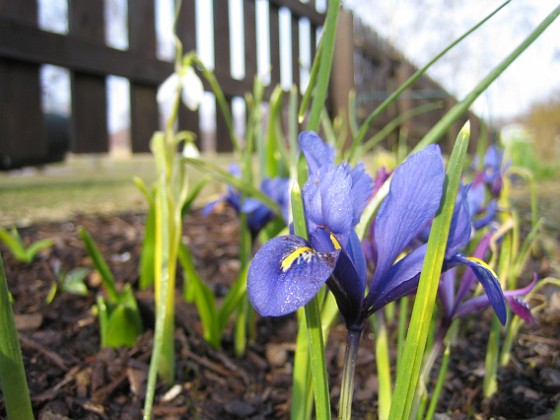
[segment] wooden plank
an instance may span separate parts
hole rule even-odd
[[[300,90],[300,68],[299,27],[299,17],[292,13],[291,18],[291,43],[292,47],[291,51],[292,55],[292,84],[296,86]]]
[[[151,135],[155,131],[159,129],[159,112],[156,97],[158,88],[134,81],[130,81],[130,133],[132,152],[149,152]],[[153,0],[128,0],[128,20],[129,50],[148,59],[156,59],[155,13]]]
[[[195,0],[183,0],[181,4],[181,10],[180,10],[177,22],[177,35],[183,45],[183,49],[184,53],[196,50],[196,17]]]
[[[257,53],[256,30],[256,8],[254,0],[250,0],[243,3],[244,13],[244,36],[245,58],[245,79],[248,83],[252,83],[257,72]]]
[[[271,84],[274,86],[280,83],[281,79],[280,72],[280,41],[279,18],[279,11],[278,7],[270,3],[269,6],[269,22],[270,54],[271,76]]]
[[[0,16],[8,17],[22,23],[28,24],[32,26],[36,25],[38,18],[38,13],[37,0],[0,0]]]
[[[21,162],[28,162],[39,161],[47,156],[48,149],[45,132],[45,126],[40,102],[41,92],[38,74],[38,67],[34,65],[0,58],[0,167],[8,168]]]
[[[75,71],[71,74],[72,118],[71,141],[71,150],[76,153],[100,153],[109,151],[109,144],[107,122],[107,95],[105,83],[105,77]],[[104,3],[85,0],[72,0],[69,4],[69,31],[71,35],[80,38],[96,43],[103,44],[104,40]]]
[[[229,13],[229,0],[213,0],[214,32],[214,55],[215,69],[220,70],[222,74],[231,74],[230,65],[230,36]],[[216,100],[216,151],[221,152],[229,152],[233,150],[232,143],[228,129],[218,103]],[[226,95],[230,111],[231,109],[231,100],[234,95]]]
[[[270,6],[274,5],[276,8],[285,7],[290,9],[291,13],[299,18],[303,17],[307,17],[314,25],[323,25],[326,15],[325,13],[321,13],[317,11],[313,4],[302,3],[301,0],[269,0]]]
[[[104,80],[103,78],[82,73],[75,72],[71,75],[72,97],[71,151],[75,153],[105,153],[109,151],[107,121],[107,97]]]
[[[44,159],[48,153],[48,146],[46,138],[45,126],[41,103],[41,89],[38,65],[2,58],[0,62],[0,160],[0,167],[7,168],[20,163],[27,163]],[[0,15],[14,24],[19,23],[35,26],[37,21],[37,0],[1,0],[0,5]]]
[[[183,0],[179,14],[177,24],[177,34],[183,45],[184,54],[196,50],[196,29],[195,0]],[[196,144],[200,151],[202,148],[199,111],[189,111],[185,106],[181,106],[179,110],[179,129],[193,132],[196,137]]]
[[[150,151],[150,140],[153,132],[159,129],[159,111],[156,99],[156,90],[153,86],[148,86],[136,83],[131,83],[130,88],[130,132],[131,148],[133,153],[145,153]]]
[[[51,33],[27,26],[18,25],[11,21],[0,18],[0,56],[38,64],[45,63],[65,67],[71,70],[86,72],[93,75],[105,75],[110,74],[151,85],[159,85],[173,70],[173,64],[168,62],[154,59],[147,59],[136,53],[114,49],[101,44],[74,37]],[[243,96],[246,91],[252,87],[245,82],[232,79],[228,70],[227,74],[221,69],[216,69],[215,73],[224,91],[230,96]]]

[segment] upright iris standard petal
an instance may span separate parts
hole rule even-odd
[[[308,165],[309,176],[314,173],[322,166],[327,165],[333,166],[334,162],[334,148],[323,142],[323,140],[313,131],[300,133],[298,140],[300,147],[303,152]]]
[[[349,172],[352,179],[352,188],[351,192],[353,204],[353,213],[352,226],[356,226],[359,222],[362,214],[371,196],[374,186],[372,178],[365,171],[365,166],[363,163],[359,163]]]
[[[489,301],[501,323],[505,324],[507,316],[505,299],[497,276],[489,266],[480,259],[471,257],[465,257],[461,254],[457,254],[453,258],[454,261],[467,265],[474,273],[481,284]]]
[[[338,166],[324,166],[311,176],[304,186],[302,192],[309,233],[312,237],[317,230],[327,230],[338,243],[334,248],[345,247],[352,225],[353,216],[352,179],[347,169],[343,164]],[[332,249],[319,249],[319,251],[327,251]]]
[[[339,251],[327,254],[320,253],[313,249],[306,240],[293,235],[274,238],[266,243],[256,254],[249,269],[247,287],[249,299],[256,310],[263,316],[282,316],[293,312],[310,301],[329,278],[333,272]]]
[[[375,295],[381,287],[387,272],[397,257],[417,234],[422,227],[434,216],[440,205],[442,194],[445,173],[440,148],[436,145],[431,145],[419,152],[412,155],[396,169],[391,182],[389,194],[381,205],[374,224],[374,238],[377,251],[377,266],[370,290],[370,295]]]

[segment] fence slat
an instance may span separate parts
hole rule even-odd
[[[46,157],[48,150],[45,132],[45,127],[40,100],[41,92],[39,80],[39,70],[37,65],[0,58],[0,167],[9,168],[23,160],[38,161]]]
[[[196,50],[196,45],[197,41],[196,37],[195,0],[183,0],[179,14],[177,24],[177,35],[183,45],[183,49],[184,53]],[[196,137],[196,145],[200,150],[202,147],[202,142],[200,126],[199,122],[200,118],[198,111],[194,112],[189,110],[182,105],[179,111],[179,129],[193,132]]]
[[[45,131],[45,125],[41,105],[41,91],[38,65],[2,58],[0,62],[0,160],[0,167],[10,167],[25,159],[39,161],[47,156],[48,150]],[[2,0],[0,4],[0,15],[15,22],[35,26],[37,19],[37,0]]]
[[[229,4],[229,0],[213,0],[214,30],[214,56],[216,73],[218,73],[230,75],[230,45]],[[218,103],[216,101],[216,152],[229,152],[233,150],[232,142],[223,115],[220,110]],[[231,111],[231,102],[232,96],[226,94],[226,98],[229,105]]]
[[[71,75],[72,113],[71,150],[76,153],[103,153],[109,150],[107,122],[107,96],[105,82],[105,77],[74,71]],[[68,3],[69,11],[69,34],[98,44],[104,44],[104,3],[86,0],[73,0]]]
[[[274,86],[280,83],[281,79],[280,72],[280,44],[279,21],[279,8],[271,3],[269,5],[269,27],[270,48],[271,84]]]
[[[250,0],[243,3],[244,13],[244,37],[245,45],[244,43],[245,51],[245,80],[249,83],[253,83],[253,78],[257,73],[257,54],[256,31],[256,10],[255,1]]]
[[[292,84],[297,86],[298,89],[300,89],[300,67],[299,28],[299,17],[292,13],[291,18],[291,33],[292,55]]]
[[[159,128],[159,113],[156,99],[157,87],[130,81],[130,132],[132,152],[149,152],[151,134]],[[128,9],[129,50],[149,59],[156,59],[156,44],[154,0],[128,0]]]

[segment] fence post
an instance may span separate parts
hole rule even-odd
[[[109,150],[107,119],[107,95],[105,81],[105,77],[72,70],[71,77],[72,116],[71,133],[71,150],[76,153],[103,153]],[[73,0],[68,3],[69,13],[69,34],[95,43],[104,44],[104,2],[85,0]]]
[[[0,58],[0,167],[8,168],[17,163],[19,159],[32,160],[40,160],[48,154],[48,146],[46,141],[45,124],[41,104],[40,69],[39,65],[27,63],[5,58]],[[0,17],[4,19],[11,19],[25,25],[36,26],[37,22],[37,0],[2,0],[0,4]]]
[[[331,115],[334,117],[341,114],[346,120],[348,117],[348,101],[350,92],[354,87],[354,31],[353,16],[351,12],[346,10],[340,10],[337,25],[333,63],[331,74],[330,88],[331,94]],[[348,145],[351,140],[348,136],[346,143]]]
[[[130,80],[130,135],[132,152],[150,152],[149,142],[151,134],[159,128],[159,112],[156,98],[157,92],[156,87]],[[128,21],[129,51],[146,59],[156,59],[156,45],[154,0],[128,0]]]

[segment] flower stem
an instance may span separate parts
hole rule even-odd
[[[342,383],[339,404],[339,409],[338,420],[347,420],[351,419],[352,402],[354,385],[354,375],[355,371],[357,354],[362,332],[361,328],[358,330],[349,329],[347,336],[345,355],[342,377]]]

